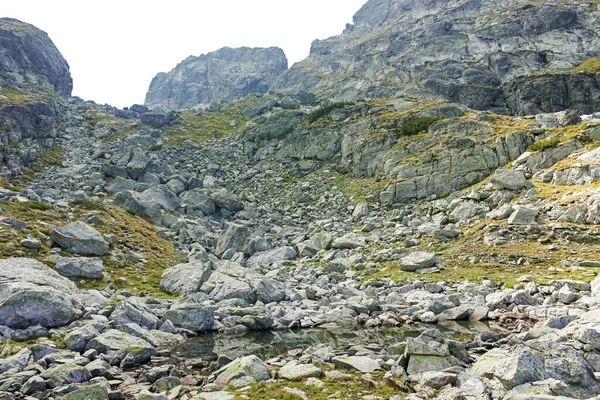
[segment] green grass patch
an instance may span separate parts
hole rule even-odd
[[[42,244],[40,249],[36,251],[30,251],[20,245],[20,241],[28,237],[34,237],[41,238],[42,235],[49,236],[51,232],[49,228],[41,226],[40,221],[60,225],[61,224],[61,214],[53,210],[48,204],[31,201],[20,203],[13,203],[1,202],[0,206],[4,211],[1,216],[14,219],[25,223],[29,228],[25,230],[12,228],[0,223],[0,258],[21,257],[30,257],[42,261],[46,256],[50,255],[50,250],[42,239]]]
[[[375,191],[384,189],[391,183],[387,180],[378,181],[378,179],[374,177],[368,178],[356,178],[347,174],[333,173],[334,178],[333,182],[337,188],[343,192],[346,196],[355,202],[367,202],[366,198]]]
[[[11,211],[18,212],[28,212],[34,210],[38,210],[43,211],[52,210],[52,206],[46,203],[34,201],[29,200],[29,201],[9,203],[5,202],[0,202],[0,208],[6,209],[10,209]]]
[[[509,242],[503,245],[489,246],[483,243],[486,232],[483,228],[500,222],[487,220],[468,226],[463,230],[464,235],[461,239],[452,241],[443,241],[424,236],[419,246],[407,249],[406,254],[416,251],[426,251],[438,254],[438,259],[445,269],[439,272],[426,274],[402,271],[397,262],[382,262],[375,271],[363,271],[363,279],[391,279],[404,282],[419,280],[458,282],[468,281],[478,283],[484,280],[492,280],[497,283],[503,283],[509,288],[518,283],[517,279],[524,275],[531,275],[538,284],[545,284],[552,280],[561,279],[571,279],[589,282],[595,278],[597,271],[592,268],[584,268],[574,269],[561,266],[563,261],[576,255],[587,260],[596,260],[598,256],[593,246],[560,239],[553,242],[557,246],[557,250],[549,251],[546,243],[525,240]],[[400,242],[395,246],[389,247],[403,247],[404,243]],[[519,259],[527,260],[527,263],[518,263]]]
[[[14,185],[5,178],[4,177],[0,177],[0,188],[2,188],[14,191],[19,191],[23,188]]]
[[[98,204],[79,200],[78,205],[91,208],[104,223],[94,226],[102,234],[113,234],[119,241],[111,246],[117,257],[109,256],[103,258],[106,272],[117,286],[122,287],[138,295],[149,295],[162,298],[172,298],[174,297],[160,291],[159,285],[163,270],[186,260],[175,251],[171,243],[160,236],[155,225],[137,216],[133,216],[115,206],[104,205],[103,210],[96,208]],[[12,228],[0,223],[0,258],[19,257],[30,257],[51,265],[52,264],[48,257],[52,254],[44,239],[39,250],[29,251],[18,243],[26,237],[36,237],[42,239],[51,235],[51,228],[41,225],[40,220],[58,226],[68,223],[67,212],[52,210],[46,203],[28,202],[21,203],[0,203],[0,208],[4,209],[2,216],[16,219],[27,224],[28,229],[24,230]],[[109,284],[102,280],[84,280],[78,279],[73,281],[81,288],[90,289],[103,289]],[[90,212],[86,208],[76,207],[74,212],[78,220]]]
[[[543,139],[539,141],[533,143],[528,147],[528,151],[536,152],[545,150],[545,149],[553,147],[561,143],[561,138],[555,137],[557,138],[547,139]]]
[[[600,57],[591,57],[593,58],[589,58],[584,61],[578,66],[572,70],[572,72],[577,73],[596,73],[600,72]]]
[[[442,119],[438,117],[412,116],[402,120],[397,128],[396,127],[396,132],[401,136],[412,136],[424,132],[428,131],[431,126]]]
[[[105,270],[111,277],[116,286],[120,286],[137,295],[143,296],[148,295],[161,298],[172,298],[174,297],[161,291],[159,286],[161,277],[164,270],[169,267],[185,261],[173,248],[169,242],[159,236],[156,226],[151,222],[137,216],[131,215],[120,208],[106,205],[104,212],[96,215],[106,223],[95,227],[103,234],[112,234],[119,238],[119,242],[113,246],[125,254],[135,254],[142,258],[137,260],[133,257],[120,258],[120,263],[109,257],[104,257]],[[76,282],[79,287],[87,289],[102,289],[108,285],[101,280],[91,280],[84,283]]]
[[[22,188],[27,187],[41,175],[44,171],[53,166],[62,167],[66,152],[60,147],[56,146],[50,149],[42,149],[36,160],[27,168],[22,173],[22,174],[11,179],[7,184],[6,188],[13,190],[19,190]]]
[[[303,381],[296,382],[285,380],[279,380],[264,382],[252,385],[250,389],[246,391],[239,391],[234,398],[236,400],[248,399],[253,400],[276,399],[281,400],[297,400],[301,397],[288,392],[284,388],[296,389],[302,391],[308,399],[314,400],[345,399],[360,399],[366,396],[373,396],[377,398],[387,399],[404,393],[385,384],[383,377],[383,373],[372,373],[372,379],[367,380],[360,376],[360,374],[350,371],[341,371],[349,374],[349,377],[337,379],[322,378],[324,385],[322,388],[305,385]],[[331,369],[331,367],[326,367],[326,369]]]
[[[22,91],[17,89],[7,88],[0,88],[0,105],[14,104],[15,105],[22,105],[30,102],[37,101],[44,98],[28,94]]]
[[[288,184],[296,184],[298,179],[292,176],[286,175],[284,176],[283,177],[283,181]]]
[[[77,208],[86,210],[97,211],[106,211],[106,206],[101,203],[86,199],[82,199],[78,200],[74,200],[69,202],[69,206],[73,208]]]
[[[321,106],[313,111],[308,115],[308,122],[313,123],[322,118],[328,115],[333,111],[337,109],[343,108],[347,106],[354,105],[354,103],[350,102],[336,102]]]
[[[218,140],[230,134],[236,135],[242,132],[246,124],[251,119],[243,117],[241,112],[247,107],[257,101],[256,97],[250,96],[223,106],[220,111],[198,113],[194,111],[184,111],[180,113],[181,119],[173,125],[162,129],[167,141],[164,147],[179,147],[184,145],[188,141],[201,144],[209,140]]]

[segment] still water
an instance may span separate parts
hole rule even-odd
[[[336,350],[344,350],[356,345],[363,346],[380,347],[384,348],[403,341],[407,337],[416,337],[425,329],[438,329],[448,336],[460,340],[468,339],[478,333],[488,332],[494,330],[484,323],[466,323],[446,322],[442,324],[429,326],[423,325],[398,328],[376,328],[365,329],[361,328],[309,329],[304,330],[262,331],[248,332],[242,335],[207,334],[191,339],[171,350],[171,355],[177,358],[202,358],[208,360],[215,359],[219,355],[225,355],[231,358],[235,358],[253,354],[263,358],[275,357],[294,349],[303,349],[320,344],[325,344]]]

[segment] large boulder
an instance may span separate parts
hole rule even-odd
[[[136,148],[132,153],[129,161],[126,166],[127,173],[132,179],[137,180],[144,172],[148,166],[151,160],[147,153],[140,148]]]
[[[262,114],[270,110],[275,107],[279,103],[273,99],[264,99],[245,108],[241,113],[244,117],[248,118],[252,118]]]
[[[223,255],[226,251],[231,250],[235,252],[244,252],[247,250],[251,237],[249,229],[243,226],[235,224],[231,224],[228,228],[221,236],[217,242],[216,253],[219,256]]]
[[[148,111],[150,112],[143,113],[140,117],[141,122],[154,128],[160,128],[174,123],[179,119],[179,115],[173,111],[168,113],[160,111]]]
[[[102,259],[96,257],[92,258],[61,257],[57,262],[54,268],[60,275],[70,278],[75,278],[98,279],[102,277],[104,268]]]
[[[123,357],[130,353],[133,357],[135,363],[144,363],[149,361],[151,357],[156,354],[154,347],[145,340],[115,329],[110,329],[89,341],[85,348],[87,350],[93,349],[102,354],[105,354],[111,351],[117,352]]]
[[[350,233],[334,240],[332,246],[337,249],[354,249],[360,247],[364,247],[366,243],[365,238],[354,233]]]
[[[160,209],[160,205],[150,200],[148,197],[133,191],[121,191],[114,196],[113,203],[124,210],[144,218],[150,218],[155,224],[160,224],[162,220],[162,214]]]
[[[559,395],[575,395],[579,398],[588,398],[600,394],[600,385],[594,375],[594,371],[590,364],[586,361],[581,353],[568,346],[562,344],[540,340],[517,345],[510,349],[494,349],[480,357],[473,366],[472,373],[486,378],[496,378],[507,391],[521,385],[549,379],[555,379],[564,383],[563,393],[555,393]]]
[[[85,382],[91,379],[91,374],[82,366],[72,363],[66,364],[59,364],[43,371],[41,376],[46,382],[47,387],[54,388],[69,384],[73,384]]]
[[[524,207],[520,207],[511,214],[508,219],[508,224],[513,225],[537,225],[536,219],[538,215],[537,211]]]
[[[434,267],[437,263],[437,258],[435,254],[421,251],[411,253],[404,257],[400,261],[400,268],[404,271],[415,271],[420,269]]]
[[[266,304],[273,302],[278,302],[283,300],[285,296],[285,284],[281,282],[271,278],[265,278],[261,279],[252,281],[252,285],[255,291],[257,300],[262,302]]]
[[[365,373],[370,373],[375,372],[382,369],[381,362],[371,358],[364,356],[352,356],[348,357],[336,357],[332,360],[337,368],[358,370],[357,371]]]
[[[101,234],[95,229],[81,221],[77,221],[55,229],[51,233],[51,239],[57,244],[64,249],[71,252],[82,255],[88,255],[103,256],[109,253],[109,246]]]
[[[273,264],[279,263],[288,260],[294,260],[298,255],[296,251],[293,247],[283,247],[275,249],[269,251],[257,253],[252,256],[248,259],[246,264],[248,268],[252,268],[267,267]]]
[[[519,171],[502,168],[500,168],[496,171],[495,175],[491,177],[491,182],[495,188],[500,190],[504,189],[506,190],[517,191],[527,187],[529,183],[525,178],[523,172]]]
[[[231,276],[217,270],[211,276],[201,287],[201,291],[209,295],[211,299],[217,302],[228,299],[242,299],[249,303],[254,304],[256,301],[256,295],[255,291],[248,282],[237,277]]]
[[[172,307],[163,315],[163,319],[171,321],[174,325],[196,332],[204,332],[209,330],[212,328],[214,321],[214,310],[210,307],[194,303],[179,303]]]
[[[121,301],[115,308],[110,317],[117,327],[122,327],[128,324],[135,323],[150,330],[157,329],[159,323],[159,319],[145,303],[144,298],[130,297]]]
[[[83,399],[88,400],[104,400],[112,398],[109,396],[110,388],[110,384],[106,381],[102,382],[79,387],[75,390],[64,395],[63,400],[79,400]]]
[[[210,278],[213,270],[213,266],[211,262],[204,263],[200,261],[195,261],[190,263],[177,265],[167,269],[163,272],[160,284],[160,289],[168,293],[175,294],[188,294],[200,291],[201,285]]]
[[[304,380],[311,377],[318,378],[322,376],[322,372],[321,369],[312,364],[299,364],[297,360],[292,360],[286,364],[279,370],[278,375],[279,378],[289,380]]]
[[[596,297],[600,297],[600,275],[597,275],[595,279],[591,282],[591,288],[592,296]]]
[[[441,371],[451,366],[460,364],[459,360],[452,356],[452,352],[448,344],[444,343],[438,335],[437,331],[426,331],[417,338],[407,338],[404,357],[408,359],[408,365],[405,371],[410,375],[417,375],[425,372],[434,371]]]
[[[116,193],[129,190],[134,191],[138,183],[131,179],[122,177],[117,175],[111,183],[105,186],[105,190],[111,193]]]
[[[236,196],[225,189],[219,189],[219,190],[212,192],[211,195],[216,205],[220,208],[231,212],[235,212],[243,210],[243,205],[241,201]]]
[[[0,260],[0,324],[19,329],[40,324],[45,327],[56,327],[66,325],[78,317],[83,312],[78,297],[76,286],[69,280],[63,277],[46,265],[36,260],[24,258],[11,258],[4,260]]]
[[[65,345],[68,349],[73,351],[82,352],[89,341],[100,334],[98,331],[92,324],[87,324],[68,332],[65,336],[64,341]]]
[[[270,376],[267,365],[255,355],[239,358],[233,361],[218,371],[217,377],[215,383],[219,385],[227,385],[231,384],[236,385],[236,381],[243,379],[244,383],[258,382],[270,379]]]
[[[169,211],[175,211],[179,206],[179,200],[176,194],[171,191],[169,187],[165,185],[156,185],[144,191],[142,195],[151,202],[159,205],[163,208]]]
[[[216,210],[216,206],[215,202],[204,190],[200,189],[195,189],[183,193],[180,200],[181,206],[186,208],[187,214],[193,214],[193,211],[199,211],[206,216],[210,216],[214,214]]]

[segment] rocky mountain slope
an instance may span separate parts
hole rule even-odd
[[[299,91],[291,83],[294,67],[280,76],[282,94],[249,95],[208,108],[184,103],[183,110],[164,112],[137,105],[125,110],[52,94],[59,118],[50,148],[40,150],[37,159],[11,169],[0,188],[0,398],[145,399],[590,399],[600,396],[600,301],[599,252],[600,113],[593,100],[599,94],[593,85],[568,86],[567,100],[557,104],[542,88],[574,79],[599,79],[593,52],[595,2],[546,3],[398,1],[369,1],[342,36],[325,41],[322,48],[361,36],[364,43],[388,44],[381,34],[385,29],[420,39],[420,27],[441,26],[441,32],[471,32],[487,9],[494,35],[483,53],[496,54],[495,43],[528,72],[511,80],[498,76],[488,88],[509,86],[532,92],[523,108],[544,99],[562,111],[510,116],[506,107],[439,98],[417,79],[399,87],[371,81],[381,92],[361,91],[367,69],[378,75],[384,58],[369,56],[368,47],[310,57],[297,68],[312,72],[339,58],[339,67],[361,67],[347,77],[357,91],[344,102],[334,102],[336,84],[346,97],[349,85],[323,77]],[[528,48],[564,41],[575,31],[583,38],[569,61],[566,47],[553,46],[567,72],[534,72],[527,52],[509,52],[505,44],[513,40]],[[22,103],[3,88],[7,106],[27,107],[44,99],[35,89],[17,92],[27,98]],[[2,148],[14,157],[39,140],[24,139]],[[445,81],[453,64],[437,65],[428,75]],[[489,63],[455,60],[458,71],[466,65],[488,72]],[[244,68],[234,86],[216,88],[225,94],[248,77]],[[413,66],[403,53],[393,68]],[[546,17],[543,25],[527,11]],[[193,87],[198,82],[185,80],[180,87]],[[414,57],[426,57],[417,45]],[[210,91],[196,94],[213,100]],[[399,47],[417,42],[400,40]]]
[[[251,94],[263,94],[267,92],[275,78],[282,72],[287,69],[287,60],[282,50],[278,48],[250,48],[244,47],[235,49],[225,48],[197,57],[190,56],[168,73],[159,73],[152,81],[146,97],[145,104],[153,108],[162,108],[173,110],[206,106],[226,100],[233,100]]]
[[[588,58],[600,55],[598,44],[598,19],[600,12],[596,1],[569,1],[551,2],[458,0],[446,1],[398,0],[370,0],[354,17],[354,22],[339,36],[314,42],[309,57],[282,74],[273,85],[274,91],[301,90],[323,93],[332,98],[343,100],[364,96],[372,98],[383,97],[435,98],[460,103],[475,109],[522,115],[558,111],[568,108],[577,108],[586,114],[598,108],[598,80],[595,74],[583,71],[573,74],[571,70]]]

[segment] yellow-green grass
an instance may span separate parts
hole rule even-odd
[[[109,256],[103,258],[105,270],[115,284],[139,295],[151,295],[157,297],[173,297],[159,290],[160,280],[163,270],[184,260],[173,248],[170,242],[160,237],[153,223],[114,206],[89,202],[74,202],[76,216],[81,218],[92,213],[105,223],[93,226],[103,234],[114,234],[120,241],[113,245],[111,250],[116,251],[117,259]],[[57,226],[62,226],[68,222],[66,211],[54,211],[47,204],[29,201],[22,203],[0,203],[0,208],[5,209],[3,216],[16,219],[27,224],[30,228],[24,231],[4,225],[0,225],[0,257],[4,258],[24,256],[37,259],[52,265],[49,257],[52,253],[43,239],[40,250],[28,250],[20,245],[20,241],[27,237],[49,237],[52,230],[39,222],[42,221]],[[101,280],[74,280],[80,287],[90,289],[103,289],[109,284]]]
[[[54,92],[45,90],[41,91],[39,88],[31,87],[30,93],[27,93],[22,90],[13,88],[0,88],[0,105],[9,105],[7,104],[22,105],[35,101],[48,100],[52,99],[55,95]]]
[[[359,373],[348,371],[342,371],[348,373],[349,377],[337,379],[331,379],[326,377],[321,379],[324,384],[322,388],[315,386],[304,385],[304,381],[275,380],[251,385],[250,389],[236,392],[235,400],[241,400],[245,399],[254,400],[276,399],[279,400],[298,400],[301,398],[296,395],[289,393],[285,388],[301,390],[310,400],[351,399],[359,399],[367,395],[379,397],[385,399],[404,393],[397,388],[392,387],[384,382],[383,373],[372,373],[370,379],[365,378]],[[326,369],[332,369],[331,365],[323,367]]]
[[[161,291],[159,287],[162,274],[165,269],[185,260],[173,248],[170,242],[160,237],[156,227],[152,222],[131,214],[115,206],[105,206],[105,212],[95,212],[96,216],[104,221],[105,225],[96,225],[95,228],[102,233],[115,235],[120,241],[112,246],[121,251],[124,257],[119,258],[120,263],[109,257],[104,257],[105,269],[115,283],[138,295],[151,295],[155,297],[171,298],[171,296]],[[84,282],[81,286],[88,289],[93,288],[97,289],[105,287],[107,284],[101,280]],[[126,255],[136,254],[144,260],[136,260]]]
[[[600,270],[592,268],[569,268],[562,265],[563,260],[581,257],[589,260],[600,261],[600,254],[594,246],[556,239],[553,243],[524,240],[497,246],[489,246],[484,243],[485,227],[499,223],[491,221],[484,221],[466,228],[464,238],[454,241],[443,241],[428,237],[421,238],[421,244],[417,247],[408,249],[407,252],[420,251],[434,252],[445,269],[440,272],[421,275],[413,272],[402,271],[397,262],[386,262],[379,265],[376,273],[363,275],[363,279],[389,279],[400,281],[428,280],[433,281],[464,282],[462,281],[479,282],[489,279],[512,288],[517,282],[518,278],[524,275],[532,275],[535,281],[541,284],[557,279],[573,279],[591,282]],[[558,249],[552,251],[548,250],[548,244],[554,244]],[[528,260],[522,265],[518,264],[519,259]],[[402,247],[404,243],[399,243],[393,247]]]
[[[582,62],[581,64],[572,70],[572,72],[579,73],[596,73],[600,72],[600,57],[591,57]]]
[[[218,140],[230,134],[235,135],[241,133],[249,119],[240,114],[245,108],[259,101],[257,97],[249,96],[244,98],[223,106],[219,111],[198,113],[194,111],[182,111],[180,114],[181,120],[171,126],[162,129],[167,139],[166,147],[176,147],[184,145],[188,141],[199,143],[203,143],[209,140]],[[237,121],[236,125],[232,127],[232,121]]]
[[[332,173],[333,179],[333,184],[349,198],[356,203],[361,202],[365,202],[368,195],[372,194],[375,190],[382,190],[389,186],[391,182],[387,180],[379,180],[375,177],[369,178],[355,178],[351,176],[334,172]]]

